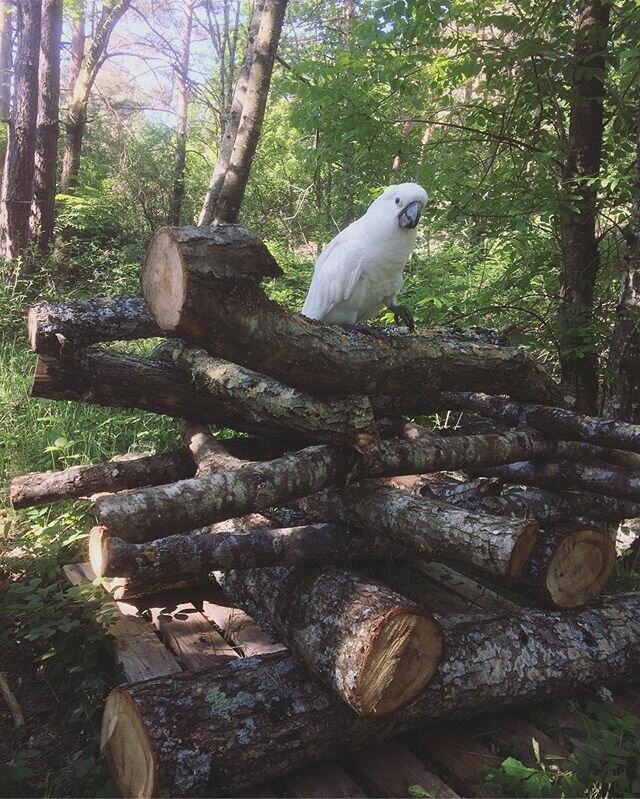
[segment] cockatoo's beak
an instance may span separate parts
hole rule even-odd
[[[399,215],[398,219],[400,227],[405,228],[412,229],[416,227],[419,221],[424,204],[418,201],[413,201],[406,206]]]

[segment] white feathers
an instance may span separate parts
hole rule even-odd
[[[337,235],[320,254],[315,265],[312,281],[301,313],[310,318],[336,324],[353,324],[377,314],[382,307],[394,305],[403,281],[403,270],[414,248],[416,237],[416,226],[427,196],[423,188],[414,183],[405,183],[390,187],[371,204],[365,214]]]

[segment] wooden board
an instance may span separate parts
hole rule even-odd
[[[207,599],[203,601],[203,614],[221,630],[225,638],[232,641],[240,654],[246,657],[280,651],[286,648],[283,644],[274,641],[246,612],[229,604],[225,597],[220,592],[220,597],[216,597],[214,601]]]
[[[367,795],[359,785],[336,763],[328,762],[307,768],[286,776],[278,781],[278,785],[284,796],[305,799],[324,799],[354,797],[366,797]]]

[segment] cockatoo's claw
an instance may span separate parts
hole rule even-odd
[[[395,324],[399,325],[403,322],[408,328],[411,333],[415,332],[415,323],[411,312],[405,305],[389,305],[388,308],[393,312]]]

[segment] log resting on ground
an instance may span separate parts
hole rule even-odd
[[[168,353],[177,366],[190,373],[195,385],[212,396],[216,404],[230,406],[229,415],[239,414],[255,427],[262,426],[272,430],[283,430],[290,435],[312,440],[316,443],[333,443],[347,445],[366,446],[374,442],[378,436],[372,408],[368,399],[362,395],[318,398],[291,388],[269,377],[208,354],[205,350],[187,347],[182,341],[167,342],[162,353]]]
[[[440,627],[431,614],[379,582],[336,567],[319,569],[277,567],[216,572],[215,577],[225,592],[270,632],[275,639],[283,641],[306,666],[360,715],[381,717],[397,710],[413,700],[432,678],[441,659],[443,642]]]
[[[640,478],[636,472],[600,463],[580,463],[565,461],[542,463],[523,461],[496,467],[482,467],[479,471],[486,475],[499,477],[509,483],[520,485],[533,485],[555,489],[578,489],[628,500],[634,503],[640,502]]]
[[[519,431],[500,435],[472,436],[433,440],[424,438],[411,442],[397,441],[381,441],[374,454],[347,453],[325,445],[321,445],[290,453],[278,459],[236,470],[222,472],[136,492],[123,492],[115,496],[97,498],[94,504],[99,523],[108,529],[108,533],[138,543],[174,533],[180,533],[267,507],[287,504],[291,501],[343,480],[358,468],[362,473],[387,474],[404,474],[436,469],[476,467],[480,464],[501,463],[522,458],[525,452],[528,457],[550,455],[555,451],[555,443],[534,434]]]
[[[185,448],[171,452],[145,456],[130,453],[127,457],[118,457],[108,462],[70,467],[66,470],[27,474],[12,479],[9,494],[13,507],[17,509],[75,498],[86,498],[97,493],[118,491],[132,488],[170,483],[193,476],[195,472],[194,462]]]
[[[378,336],[327,325],[290,312],[267,298],[259,284],[261,275],[271,276],[280,272],[265,247],[242,227],[228,226],[221,228],[161,228],[155,235],[144,258],[141,278],[144,297],[159,326],[168,333],[186,338],[216,356],[269,375],[309,393],[394,394],[405,392],[408,384],[416,391],[465,388],[511,394],[518,398],[559,403],[559,389],[552,379],[521,350],[476,342],[463,342],[451,336],[427,332],[411,335]],[[251,259],[242,255],[252,241]],[[208,261],[200,257],[201,246],[206,248]]]
[[[102,730],[102,747],[122,796],[227,796],[256,782],[271,779],[314,762],[330,759],[434,720],[498,710],[591,685],[620,681],[634,677],[640,664],[640,596],[609,598],[596,606],[568,613],[527,609],[512,615],[499,615],[446,628],[446,652],[435,679],[408,708],[382,720],[361,718],[286,653],[242,659],[196,673],[183,673],[118,687],[111,692],[105,707]]]
[[[468,511],[436,500],[427,500],[413,496],[401,490],[372,479],[351,484],[342,490],[332,489],[302,499],[296,504],[317,519],[336,520],[366,530],[374,530],[410,547],[416,552],[449,562],[466,564],[467,567],[500,576],[518,576],[532,551],[539,526],[534,520],[507,520],[481,513]]]
[[[43,303],[28,310],[28,336],[31,349],[38,354],[53,356],[68,356],[91,344],[101,341],[128,340],[167,335],[158,327],[142,297],[116,297],[112,299],[85,300],[64,304]]]

